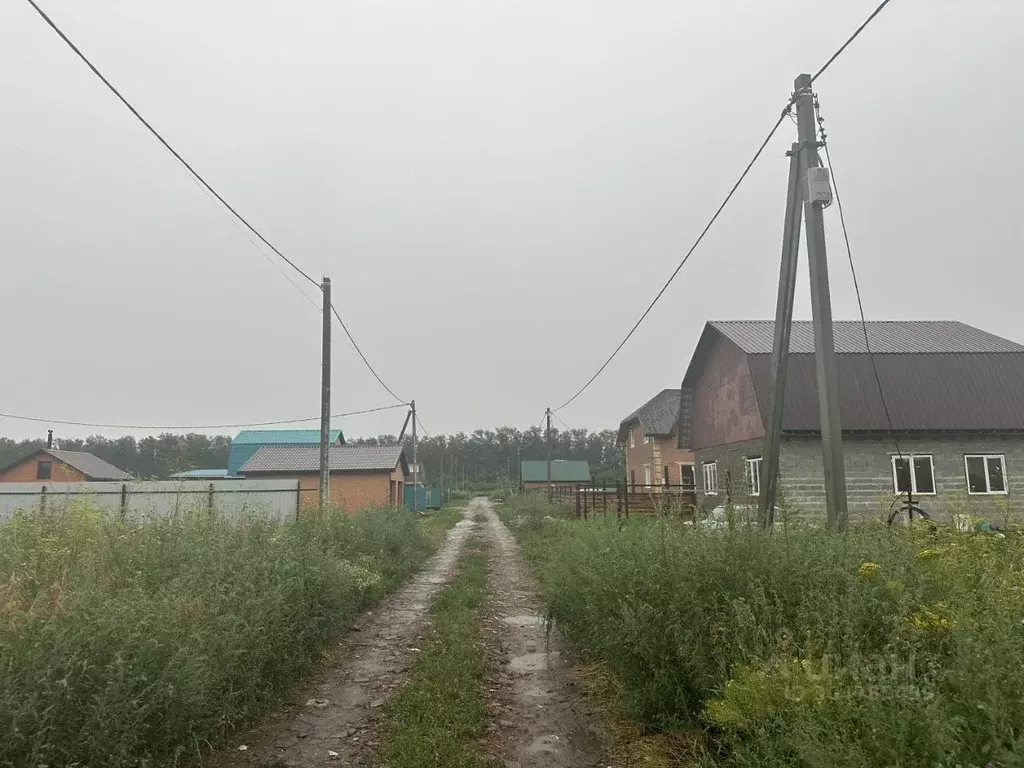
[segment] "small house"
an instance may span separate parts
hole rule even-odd
[[[65,482],[107,481],[125,481],[134,479],[131,475],[88,452],[59,450],[44,447],[0,469],[0,482],[29,482],[42,481]]]
[[[408,473],[408,466],[402,446],[358,446],[332,445],[329,452],[330,503],[352,512],[366,508],[403,505],[405,498],[405,480]],[[263,446],[241,466],[240,471],[247,479],[295,479],[299,481],[300,505],[306,506],[319,504],[319,484],[320,454],[318,445],[275,445]]]
[[[588,462],[584,461],[558,459],[551,461],[551,478],[553,486],[570,486],[574,487],[578,484],[588,484],[592,481]],[[547,460],[537,461],[521,461],[520,472],[520,490],[540,489],[548,487],[548,476],[547,472],[548,464]]]
[[[645,491],[660,491],[663,486],[678,486],[687,491],[695,489],[695,474],[693,453],[687,448],[679,446],[678,427],[681,393],[681,389],[664,389],[620,422],[617,442],[625,450],[627,479],[630,486],[643,486]]]

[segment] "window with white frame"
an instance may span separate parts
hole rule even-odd
[[[679,468],[679,475],[680,485],[687,489],[691,489],[695,488],[695,469],[693,463],[680,463]]]
[[[983,494],[1007,494],[1007,488],[1005,466],[1005,457],[1001,455],[965,455],[965,466],[967,481],[968,493],[972,495]]]
[[[644,432],[643,441],[644,444],[649,444],[650,442],[650,438],[647,434],[645,430]]]
[[[644,465],[644,469],[645,485],[648,486],[652,485],[652,468],[650,464]]]
[[[749,492],[751,496],[759,496],[761,491],[761,475],[762,457],[749,457],[745,458],[745,471]]]
[[[718,493],[718,481],[717,462],[708,462],[702,464],[704,487],[704,493],[708,495],[714,495]]]
[[[931,455],[916,455],[904,454],[903,456],[895,455],[891,456],[894,487],[896,494],[910,492],[916,495],[935,495],[935,486],[933,460]]]
[[[631,448],[635,448],[635,428],[631,427],[629,431],[629,442]]]

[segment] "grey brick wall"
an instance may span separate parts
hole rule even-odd
[[[937,494],[918,497],[918,504],[942,521],[958,513],[975,515],[1002,522],[1007,513],[1001,504],[1009,503],[1009,515],[1014,522],[1024,523],[1024,435],[965,435],[905,436],[900,439],[900,449],[905,454],[926,454],[932,456]],[[850,521],[883,518],[894,497],[891,458],[896,452],[892,439],[847,436],[843,438]],[[785,504],[788,510],[805,518],[824,522],[826,515],[820,438],[786,436],[783,440],[780,457],[780,504]],[[744,480],[744,457],[760,455],[764,442],[756,440],[697,451],[695,459],[699,503],[705,510],[724,504],[728,497],[735,504],[757,504],[750,496]],[[1008,495],[967,495],[964,454],[1000,454],[1005,455]],[[704,493],[701,464],[707,461],[718,461],[719,491],[714,497]]]
[[[1009,502],[1011,516],[1024,523],[1024,435],[938,435],[919,437],[903,437],[899,440],[901,453],[932,455],[937,494],[918,497],[919,505],[943,521],[958,513],[982,516],[1000,522],[1006,514],[998,502]],[[892,439],[867,438],[844,436],[844,448],[848,503],[851,520],[883,517],[888,509],[894,494],[891,458],[896,452]],[[820,439],[816,437],[786,437],[783,441],[780,460],[780,484],[785,502],[792,512],[815,519],[825,520],[824,485]],[[968,495],[964,461],[965,454],[1004,454],[1009,494],[1005,496]]]

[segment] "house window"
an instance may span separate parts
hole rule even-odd
[[[662,485],[664,486],[668,486],[670,481],[669,474],[669,468],[667,464],[663,466]]]
[[[629,431],[629,440],[631,448],[635,448],[635,428],[631,427]]]
[[[51,479],[52,473],[52,461],[39,461],[37,465],[37,480],[47,480]]]
[[[695,469],[693,464],[685,463],[679,464],[680,485],[687,489],[695,489]]]
[[[718,492],[718,483],[717,462],[703,463],[704,494],[709,495],[716,495]]]
[[[1005,459],[1003,455],[966,455],[965,460],[968,494],[1007,494],[1007,489],[1005,467]]]
[[[891,458],[895,493],[903,493],[910,492],[916,495],[935,495],[933,460],[931,455],[893,455]]]
[[[644,465],[644,469],[645,485],[649,487],[652,483],[652,472],[651,465]]]
[[[645,431],[644,433],[643,442],[644,444],[648,444],[650,443],[650,439],[646,433]]]
[[[749,491],[751,496],[759,496],[761,491],[761,475],[762,457],[750,457],[745,459],[746,475]]]
[[[630,469],[630,484],[634,486],[636,485],[635,469]]]

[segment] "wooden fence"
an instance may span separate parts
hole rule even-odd
[[[577,518],[588,519],[592,516],[613,514],[617,516],[669,514],[693,518],[696,504],[696,494],[693,486],[671,485],[641,485],[621,482],[614,485],[599,485],[582,483],[554,485],[551,490],[551,502],[569,505]],[[540,488],[535,492],[546,494],[548,489]]]

